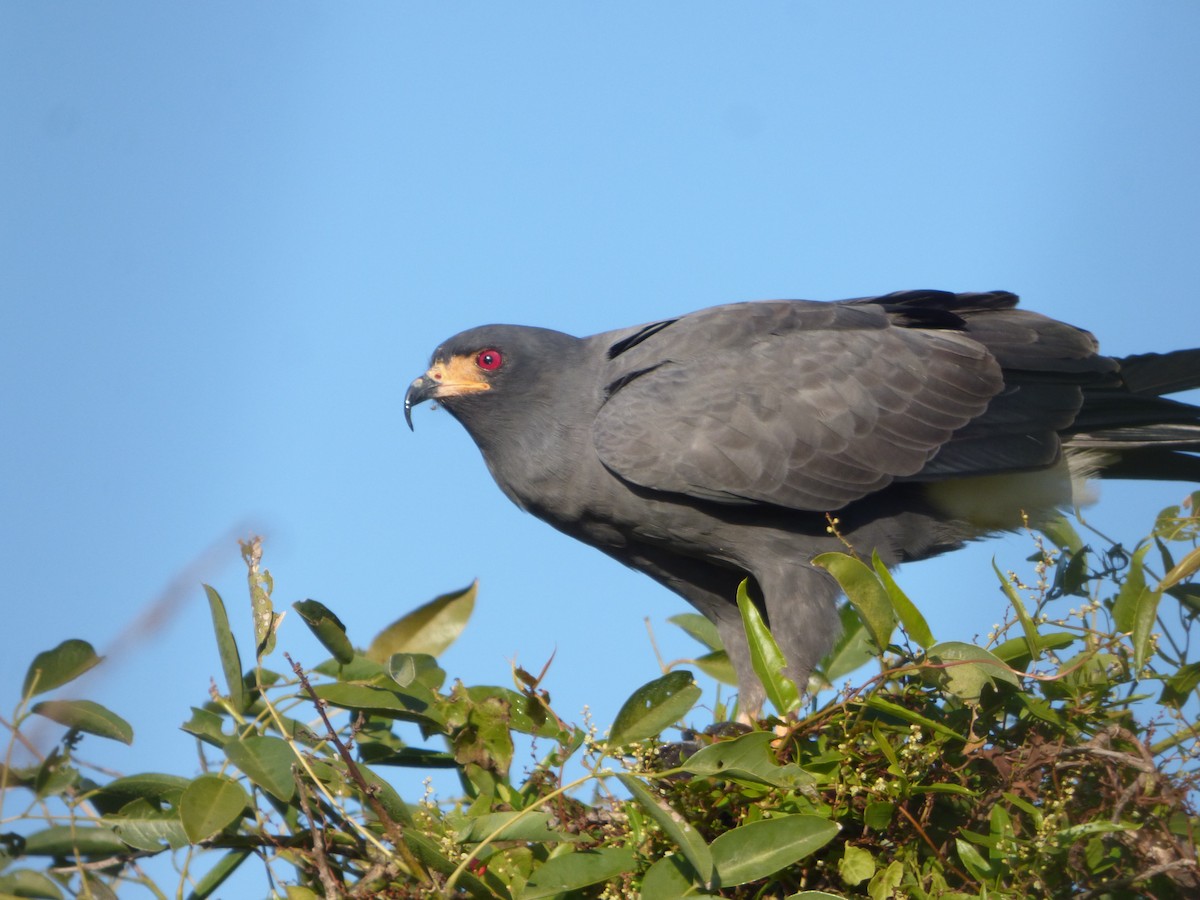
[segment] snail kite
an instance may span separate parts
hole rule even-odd
[[[865,557],[875,550],[888,566],[933,556],[995,531],[1020,527],[1023,510],[1036,517],[1073,504],[1081,481],[1092,476],[1200,480],[1200,409],[1162,395],[1200,386],[1200,349],[1117,358],[1101,355],[1091,333],[1018,307],[1011,292],[963,293],[907,291],[837,302],[777,301],[731,304],[583,338],[535,327],[490,325],[462,332],[435,349],[429,369],[408,388],[404,413],[433,398],[467,428],[501,489],[515,504],[677,592],[716,624],[738,676],[742,710],[757,711],[765,697],[751,665],[734,597],[744,578],[789,661],[788,673],[801,687],[836,635],[838,586],[810,560],[847,542]],[[837,534],[830,534],[828,515],[837,517]]]

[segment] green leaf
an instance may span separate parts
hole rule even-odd
[[[798,708],[800,704],[800,692],[794,681],[786,676],[787,662],[786,658],[771,634],[757,607],[750,598],[747,590],[748,580],[743,580],[737,590],[737,602],[746,634],[753,668],[764,687],[768,698],[781,716]]]
[[[176,850],[188,845],[188,838],[183,828],[178,809],[161,809],[144,799],[137,799],[128,804],[117,814],[104,817],[104,823],[114,828],[115,832],[127,843],[136,849],[155,852],[165,849],[164,845]]]
[[[903,721],[927,727],[942,736],[965,742],[966,738],[944,724],[915,712],[903,706],[873,694],[867,697],[865,704],[868,708],[887,714]]]
[[[234,780],[215,774],[206,774],[194,779],[182,795],[179,810],[184,830],[193,844],[205,840],[220,832],[239,819],[250,805],[251,801],[245,790]]]
[[[832,649],[822,662],[822,672],[826,680],[831,683],[836,682],[876,659],[877,655],[863,621],[849,604],[840,604],[839,609],[839,616],[841,623],[840,633]]]
[[[974,846],[961,838],[956,838],[955,842],[959,858],[963,864],[975,879],[982,882],[988,882],[996,876],[990,864]]]
[[[29,835],[25,840],[23,849],[26,856],[45,856],[70,858],[77,855],[87,857],[105,857],[126,853],[129,847],[109,828],[74,825],[61,825],[50,827]]]
[[[1155,626],[1158,606],[1162,596],[1162,591],[1146,589],[1140,596],[1136,604],[1132,639],[1134,651],[1134,671],[1140,671],[1145,665],[1150,655],[1153,630]]]
[[[883,801],[872,801],[867,803],[863,815],[864,826],[877,831],[884,831],[891,823],[895,810],[895,803]]]
[[[62,642],[53,649],[39,653],[28,668],[21,693],[24,699],[55,689],[77,678],[101,662],[103,658],[96,654],[91,644],[83,640],[71,639]]]
[[[877,552],[872,553],[872,566],[885,591],[895,613],[908,635],[923,649],[928,649],[935,641],[927,621],[909,597],[900,589],[890,572],[881,560]]]
[[[697,885],[690,866],[683,855],[671,853],[661,858],[650,867],[643,878],[641,896],[647,900],[678,900],[716,897]]]
[[[813,777],[796,764],[780,765],[770,745],[777,739],[773,732],[750,732],[730,740],[722,740],[701,749],[687,759],[682,765],[682,769],[697,776],[728,779],[794,790],[814,781]]]
[[[403,825],[411,826],[414,820],[410,808],[391,784],[376,773],[367,765],[359,762],[358,769],[372,795],[377,799],[384,810],[391,819]]]
[[[1041,658],[1043,652],[1041,640],[1036,626],[1027,611],[1019,595],[1007,576],[999,569],[993,557],[992,568],[1000,582],[1006,596],[1017,615],[1021,625],[1032,660],[1036,661]]]
[[[158,773],[145,773],[116,779],[102,786],[92,797],[92,802],[102,814],[115,813],[130,802],[140,799],[146,800],[157,806],[163,804],[176,805],[184,789],[190,784],[190,780],[180,776]]]
[[[812,561],[814,565],[824,568],[832,574],[842,588],[851,604],[862,619],[880,653],[889,646],[896,619],[892,603],[883,585],[875,572],[853,556],[837,552],[819,554]]]
[[[985,649],[962,642],[951,642],[938,643],[929,649],[928,654],[931,660],[946,665],[940,672],[946,681],[947,689],[966,702],[974,703],[978,701],[984,685],[993,686],[998,679],[1020,689],[1020,680],[1000,659]]]
[[[1066,517],[1059,516],[1048,521],[1039,524],[1038,530],[1047,537],[1060,549],[1069,550],[1072,555],[1078,555],[1085,545],[1077,532]]]
[[[638,688],[627,700],[618,713],[611,728],[608,742],[611,747],[619,747],[656,736],[687,714],[703,693],[695,683],[691,672],[682,670],[669,673]]]
[[[231,703],[235,710],[242,712],[246,707],[246,700],[240,656],[237,645],[229,625],[229,621],[223,601],[218,593],[211,586],[203,585],[207,596],[223,672]]]
[[[1195,574],[1200,568],[1200,546],[1188,552],[1181,561],[1166,573],[1158,588],[1159,592],[1174,586]]]
[[[214,747],[221,748],[232,738],[223,731],[223,718],[210,710],[196,707],[192,707],[192,718],[181,725],[181,729]]]
[[[444,875],[449,875],[457,870],[458,863],[449,859],[442,851],[439,844],[415,830],[409,829],[404,832],[404,840],[422,864],[434,871]],[[498,896],[507,898],[507,894],[490,890],[482,881],[468,871],[460,871],[454,886],[455,890],[465,890],[471,897],[492,900]]]
[[[0,897],[37,898],[44,900],[61,900],[63,895],[58,886],[46,875],[41,872],[28,869],[14,869],[0,877]]]
[[[716,837],[710,847],[717,874],[717,884],[721,887],[731,887],[767,877],[811,854],[834,838],[840,829],[838,825],[825,818],[809,815],[789,815],[756,821],[725,832]]]
[[[354,660],[355,650],[346,633],[345,626],[334,613],[318,601],[308,599],[292,604],[294,608],[311,631],[340,664],[345,665]]]
[[[446,674],[438,665],[435,658],[429,654],[415,653],[398,653],[393,655],[386,661],[386,668],[390,676],[400,687],[405,688],[416,682],[433,691],[439,690],[445,682]]]
[[[873,877],[876,870],[876,866],[874,858],[870,852],[862,848],[846,843],[842,857],[838,862],[838,869],[839,875],[844,883],[849,886],[854,886]]]
[[[32,712],[52,720],[69,728],[122,742],[131,745],[133,738],[133,728],[126,720],[97,703],[84,700],[56,700],[39,702],[32,707]]]
[[[318,698],[336,706],[370,714],[375,713],[406,721],[439,723],[440,719],[432,704],[433,696],[417,689],[419,685],[414,685],[405,691],[399,689],[391,690],[353,683],[332,683],[314,686]]]
[[[499,812],[467,817],[454,826],[456,831],[455,840],[459,843],[478,843],[488,839],[496,841],[545,842],[573,842],[584,838],[556,830],[550,826],[552,815],[545,812],[525,810]]]
[[[252,853],[249,849],[230,850],[197,882],[193,890],[188,896],[188,900],[204,900],[215,892]]]
[[[639,779],[631,775],[619,774],[617,778],[639,804],[654,820],[670,840],[674,842],[692,868],[694,877],[706,888],[711,888],[714,873],[712,857],[707,844],[696,829],[664,800],[656,795]]]
[[[1034,658],[1026,637],[1018,637],[1006,641],[990,651],[995,657],[1014,669],[1025,670]],[[1043,651],[1064,649],[1080,638],[1076,635],[1066,632],[1039,633],[1039,643]]]
[[[636,857],[634,851],[628,848],[604,848],[604,849],[570,852],[550,859],[532,873],[520,900],[537,900],[607,881],[627,872],[633,871],[636,866]]]
[[[227,758],[257,786],[283,802],[289,802],[294,795],[296,787],[291,767],[296,763],[296,755],[286,740],[272,736],[251,736],[244,739],[228,741],[224,747]]]
[[[892,900],[896,895],[896,890],[903,880],[904,872],[904,866],[899,860],[895,860],[884,869],[877,871],[868,885],[867,892],[871,900]]]
[[[723,650],[724,646],[714,624],[705,616],[695,613],[683,613],[671,617],[667,620],[682,629],[690,636],[707,647],[711,651],[718,651]]]
[[[442,595],[410,612],[390,625],[377,635],[366,652],[366,657],[383,665],[395,653],[423,653],[436,657],[455,641],[461,633],[473,611],[478,585],[477,580],[464,589]]]
[[[1194,662],[1182,666],[1165,681],[1159,702],[1163,704],[1177,708],[1181,707],[1189,699],[1200,683],[1200,662]]]
[[[1131,633],[1134,629],[1137,605],[1141,596],[1147,589],[1144,568],[1145,557],[1151,545],[1147,544],[1139,548],[1132,554],[1124,580],[1113,604],[1112,613],[1115,629],[1120,633]]]
[[[738,682],[736,673],[725,650],[717,650],[694,659],[690,661],[706,675],[725,684],[736,686]]]

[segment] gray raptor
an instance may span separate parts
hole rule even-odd
[[[1036,519],[1079,501],[1078,488],[1090,476],[1200,481],[1200,408],[1163,396],[1200,386],[1200,349],[1117,358],[1101,355],[1090,332],[1017,307],[1017,296],[1007,292],[908,291],[829,303],[798,300],[731,304],[583,338],[534,327],[491,325],[462,332],[435,349],[429,369],[408,387],[404,412],[411,428],[411,407],[433,398],[471,433],[500,489],[518,506],[676,591],[716,624],[738,676],[741,707],[753,715],[765,697],[755,675],[734,598],[738,584],[749,576],[752,594],[789,661],[788,673],[801,687],[836,635],[838,587],[811,559],[849,543],[866,558],[875,550],[888,566],[930,557],[999,530],[1021,527],[1023,511]],[[829,515],[836,516],[838,534],[829,533]]]

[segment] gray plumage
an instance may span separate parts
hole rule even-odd
[[[409,387],[405,409],[435,398],[468,429],[499,486],[517,505],[678,592],[716,624],[737,673],[743,709],[758,710],[764,694],[753,672],[733,596],[746,576],[801,688],[835,636],[837,587],[810,559],[847,541],[864,557],[876,550],[887,565],[932,556],[999,529],[1018,527],[1022,510],[1035,516],[1072,503],[1072,482],[1085,475],[1200,479],[1200,409],[1160,395],[1200,386],[1200,349],[1116,359],[1101,355],[1090,333],[1026,310],[1007,292],[968,294],[915,291],[832,303],[776,301],[721,306],[666,320],[582,338],[538,328],[498,325],[464,331],[435,350],[431,369]],[[837,515],[840,536],[828,533],[827,513]]]

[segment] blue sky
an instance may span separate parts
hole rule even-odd
[[[6,3],[0,10],[0,550],[7,612],[0,709],[11,710],[29,658],[62,639],[82,636],[112,656],[80,691],[128,717],[138,733],[133,750],[88,743],[86,753],[116,769],[194,771],[193,743],[176,728],[220,671],[199,582],[216,585],[247,635],[244,579],[234,537],[262,533],[280,607],[310,596],[335,609],[360,644],[408,608],[479,577],[477,616],[443,665],[469,683],[508,683],[510,658],[534,670],[558,650],[546,684],[564,717],[587,705],[605,727],[625,696],[658,672],[641,620],[648,615],[669,657],[692,652],[665,621],[684,601],[516,510],[494,486],[468,437],[446,413],[417,410],[415,435],[402,422],[402,394],[440,340],[471,325],[512,321],[586,334],[735,300],[786,297],[832,299],[917,287],[1015,290],[1033,308],[1092,329],[1112,354],[1200,345],[1200,58],[1200,5],[1088,1],[1047,4],[318,4]],[[902,570],[901,583],[928,610],[940,637],[971,640],[1002,615],[988,560],[1016,567],[1032,548],[1017,538]],[[1126,542],[1139,538],[1157,509],[1184,496],[1183,486],[1108,487],[1092,518]],[[279,644],[309,666],[324,657],[293,616]],[[168,617],[131,637],[129,627],[164,592],[176,600]],[[400,774],[402,790],[415,796],[417,775]]]

